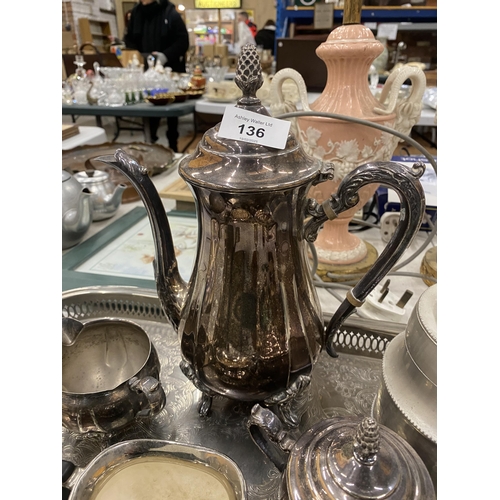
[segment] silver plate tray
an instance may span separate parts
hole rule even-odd
[[[245,425],[252,405],[229,400],[222,397],[214,399],[210,416],[202,419],[197,412],[201,394],[182,373],[179,367],[181,356],[177,335],[163,314],[155,291],[142,288],[118,286],[98,286],[70,290],[62,294],[62,316],[75,318],[83,322],[94,318],[111,317],[133,320],[147,332],[158,353],[161,364],[161,381],[167,397],[165,408],[154,418],[142,420],[111,436],[93,435],[82,436],[62,428],[62,457],[83,468],[105,448],[120,441],[139,438],[154,438],[207,447],[227,455],[239,465],[247,483],[249,500],[276,498],[280,477],[279,472],[252,441]],[[371,414],[371,406],[377,390],[382,372],[382,355],[387,345],[398,332],[402,325],[350,318],[336,335],[335,344],[340,357],[333,359],[323,352],[313,371],[312,382],[303,400],[304,411],[300,426],[294,432],[297,437],[319,420],[336,416],[366,416]]]

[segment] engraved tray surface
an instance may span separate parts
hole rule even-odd
[[[95,318],[112,317],[132,320],[145,329],[157,350],[161,365],[160,379],[166,394],[166,407],[155,417],[139,421],[111,436],[92,434],[82,436],[62,428],[62,457],[83,468],[99,453],[107,447],[120,441],[139,438],[156,438],[212,448],[232,458],[239,466],[246,480],[248,500],[277,498],[281,474],[253,442],[246,428],[246,421],[253,405],[229,400],[222,397],[214,398],[210,415],[204,419],[198,415],[198,407],[201,394],[182,373],[179,367],[181,356],[177,335],[164,315],[155,291],[136,287],[98,286],[65,291],[62,296],[62,315],[72,317],[84,322]],[[313,371],[311,386],[303,397],[303,414],[300,426],[290,433],[296,438],[318,421],[335,416],[366,416],[371,414],[371,407],[382,375],[382,356],[386,346],[398,331],[392,323],[372,322],[355,319],[347,321],[337,334],[335,344],[340,357],[332,358],[323,351]]]

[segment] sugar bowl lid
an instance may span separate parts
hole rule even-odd
[[[289,498],[296,500],[315,499],[319,500],[348,499],[409,499],[416,500],[421,499],[430,500],[435,498],[435,492],[430,476],[423,462],[411,446],[398,435],[387,427],[379,425],[373,418],[352,418],[338,417],[319,422],[301,436],[291,449],[285,474]]]

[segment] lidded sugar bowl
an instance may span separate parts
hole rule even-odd
[[[281,420],[270,410],[254,404],[247,426],[254,441],[283,474],[278,496],[280,500],[382,500],[432,500],[436,498],[433,483],[424,464],[413,448],[397,434],[388,428],[378,424],[372,417],[336,417],[323,420],[315,424],[295,441],[283,428]]]

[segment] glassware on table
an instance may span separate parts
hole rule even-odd
[[[75,71],[76,78],[79,79],[84,79],[87,77],[85,68],[84,67],[86,64],[85,59],[84,61],[83,55],[77,54],[75,57],[74,63],[77,67]]]
[[[120,84],[119,80],[109,80],[106,85],[106,106],[123,106],[125,103],[125,96]]]
[[[76,79],[72,81],[73,91],[73,99],[76,104],[88,104],[87,93],[90,87],[90,81],[86,80],[80,80]]]
[[[123,90],[123,87],[120,70],[123,68],[107,67],[102,67],[100,69],[104,75],[104,87],[106,96],[104,102],[108,106],[123,106],[125,103],[125,94]]]
[[[93,65],[94,71],[94,76],[90,79],[91,87],[88,91],[87,98],[90,104],[105,105],[106,95],[105,87],[105,83],[103,78],[100,72],[100,65],[96,60]]]
[[[144,84],[144,89],[146,94],[150,95],[153,90],[157,89],[164,88],[164,79],[162,75],[157,71],[154,66],[154,57],[149,55],[147,59],[148,65],[148,71],[147,69],[143,76]]]
[[[75,73],[72,77],[71,82],[73,89],[73,99],[76,104],[88,104],[87,93],[90,87],[90,81],[87,76],[86,71],[84,67],[86,63],[82,55],[76,54],[74,63],[77,67]]]
[[[226,74],[228,70],[228,66],[224,66],[220,67],[216,66],[211,66],[213,67],[205,67],[205,72],[207,76],[207,82],[219,82],[224,81],[225,77],[225,73]]]
[[[185,91],[189,89],[189,85],[191,76],[189,73],[181,73],[178,80],[177,85],[178,89],[182,91]]]
[[[71,86],[69,82],[67,81],[62,81],[62,103],[68,105],[74,104],[73,103],[73,91]]]

